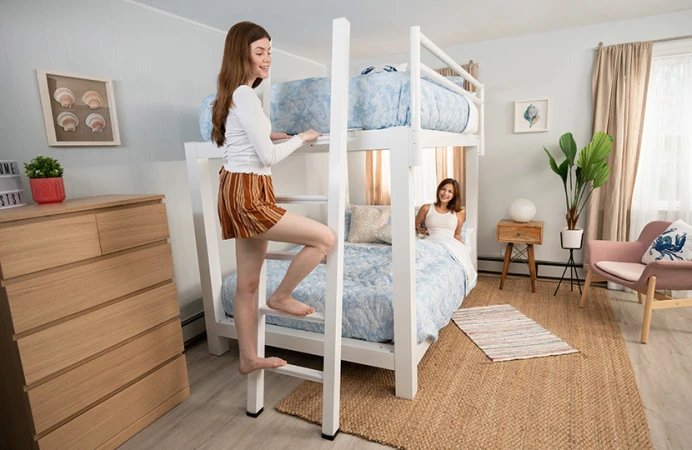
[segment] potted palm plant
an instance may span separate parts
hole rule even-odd
[[[28,163],[24,163],[26,176],[30,179],[30,185],[33,199],[37,204],[56,203],[61,203],[66,197],[63,178],[63,169],[58,161],[52,158],[39,155]]]
[[[577,227],[577,221],[593,191],[606,183],[611,172],[606,160],[611,150],[613,138],[605,133],[596,132],[590,143],[580,151],[578,157],[576,144],[571,133],[566,133],[560,137],[559,144],[561,149],[566,158],[559,165],[548,150],[544,147],[545,152],[548,156],[551,169],[561,177],[564,186],[566,206],[567,211],[565,215],[567,227],[562,230],[562,242],[564,248],[580,248],[582,243],[583,230]]]

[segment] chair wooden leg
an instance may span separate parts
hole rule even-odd
[[[584,284],[584,288],[582,294],[579,306],[580,308],[584,308],[586,304],[587,295],[589,290],[592,278],[592,270],[590,266],[589,266]]]
[[[641,341],[643,344],[647,343],[649,334],[654,297],[655,291],[656,279],[655,275],[649,278],[645,308],[641,337]]]
[[[639,303],[642,304],[644,303],[645,297],[643,293],[639,292],[637,292],[638,298]]]

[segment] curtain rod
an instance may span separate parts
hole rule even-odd
[[[669,38],[667,38],[655,40],[651,41],[654,43],[664,42],[671,41],[688,39],[692,39],[692,35],[686,35],[682,36],[675,37]]]
[[[672,41],[690,39],[692,39],[692,35],[685,35],[681,36],[674,37],[668,38],[666,38],[654,40],[650,41],[653,43],[658,43]],[[597,49],[603,46],[603,42],[599,42]]]

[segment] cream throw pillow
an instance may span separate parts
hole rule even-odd
[[[376,243],[381,242],[376,238],[375,233],[377,230],[387,223],[391,213],[389,209],[381,209],[372,207],[351,205],[351,220],[348,239],[348,242],[355,243]]]
[[[389,244],[393,243],[392,242],[392,234],[391,225],[389,224],[385,224],[385,225],[376,230],[375,235],[376,238]]]

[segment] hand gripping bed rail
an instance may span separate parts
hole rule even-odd
[[[328,196],[277,196],[277,203],[327,203],[327,221],[336,238],[326,258],[326,293],[324,313],[315,313],[301,318],[266,307],[266,261],[262,266],[258,291],[258,322],[256,342],[258,356],[265,357],[265,335],[267,315],[324,323],[324,356],[323,371],[292,365],[270,370],[276,373],[302,378],[323,383],[323,401],[322,438],[333,440],[339,431],[339,417],[341,361],[342,313],[345,210],[345,191],[347,175],[347,131],[350,24],[344,17],[333,21],[331,97],[329,153],[329,183]],[[257,417],[263,411],[264,395],[264,370],[258,370],[248,375],[247,415]],[[265,259],[282,260],[292,260],[296,255],[288,252],[268,252]]]

